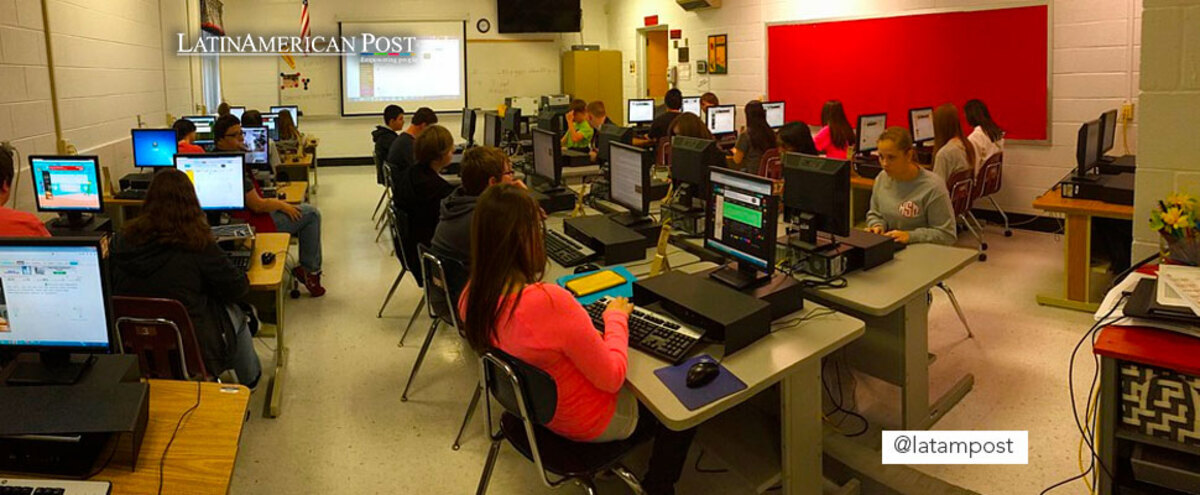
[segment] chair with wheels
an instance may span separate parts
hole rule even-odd
[[[778,148],[771,148],[762,154],[757,173],[759,176],[776,180],[782,179],[782,164],[780,154]]]
[[[525,457],[535,464],[545,485],[551,488],[557,488],[571,481],[583,486],[588,494],[596,494],[594,479],[600,474],[611,473],[620,478],[637,495],[645,494],[637,478],[619,461],[639,444],[634,439],[604,443],[575,442],[564,438],[544,427],[555,416],[557,401],[557,389],[553,378],[543,371],[498,350],[490,350],[481,357],[484,385],[488,395],[484,402],[489,433],[492,442],[476,494],[485,495],[502,443],[506,441]],[[493,423],[491,411],[492,398],[503,408],[498,430]]]
[[[1004,237],[1012,237],[1012,232],[1007,215],[994,199],[994,194],[1000,190],[1002,185],[1003,152],[997,152],[984,161],[978,171],[972,197],[972,203],[981,198],[986,198],[1001,216],[1004,222]]]
[[[196,338],[194,329],[186,308],[176,299],[112,296],[112,302],[118,336],[118,347],[122,353],[137,355],[142,377],[159,379],[211,381],[215,378],[207,370]]]

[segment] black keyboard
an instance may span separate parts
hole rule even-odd
[[[114,199],[135,200],[143,200],[146,198],[147,190],[143,189],[127,189],[119,192],[114,195]]]
[[[92,481],[46,480],[4,478],[0,477],[0,495],[107,495],[111,493],[111,486],[110,482]]]
[[[588,261],[596,255],[595,251],[587,247],[582,245],[558,231],[551,230],[547,230],[545,237],[545,251],[550,258],[561,266],[566,267],[573,267]]]
[[[230,260],[234,265],[236,267],[244,271],[248,271],[250,267],[251,261],[251,255],[236,254],[230,253],[228,255]]]
[[[641,308],[635,307],[628,320],[629,336],[629,346],[675,364],[682,362],[692,351],[700,341],[701,333],[677,322],[670,318]],[[607,296],[585,307],[598,331],[603,331],[604,327],[603,314],[610,299]]]

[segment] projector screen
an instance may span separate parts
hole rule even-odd
[[[356,39],[358,54],[342,57],[342,97],[341,112],[343,116],[380,115],[387,104],[400,104],[408,114],[420,107],[428,107],[439,112],[461,112],[466,105],[466,66],[465,21],[425,21],[363,22],[341,21],[339,25],[339,37]]]

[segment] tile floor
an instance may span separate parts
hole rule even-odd
[[[476,363],[458,337],[444,330],[434,344],[406,404],[399,397],[430,321],[422,314],[403,349],[395,345],[421,293],[408,277],[380,319],[375,314],[399,267],[385,240],[375,244],[370,213],[380,194],[370,167],[341,167],[322,170],[320,194],[312,200],[322,210],[327,295],[320,299],[303,298],[288,303],[290,359],[282,415],[275,420],[261,417],[265,386],[254,394],[231,490],[234,494],[285,493],[338,493],[473,494],[488,448],[480,421],[473,423],[459,452],[450,448],[474,384]],[[989,261],[970,266],[950,280],[972,324],[976,339],[964,340],[965,332],[945,297],[937,292],[930,317],[930,350],[939,356],[931,371],[933,394],[939,394],[964,372],[975,374],[975,389],[936,425],[937,429],[1030,430],[1029,466],[923,466],[919,470],[971,491],[986,494],[1031,494],[1076,472],[1077,435],[1068,400],[1066,377],[1071,350],[1091,321],[1089,314],[1037,306],[1034,293],[1058,291],[1061,285],[1062,241],[1053,235],[1020,231],[1006,239],[991,225]],[[531,465],[506,445],[502,451],[489,494],[547,493]],[[891,387],[861,378],[856,396],[860,407],[874,424],[894,422],[898,393]],[[752,494],[750,485],[735,474],[700,474],[688,464],[678,493]],[[1091,360],[1082,355],[1077,361],[1076,381],[1090,378]],[[1061,495],[1086,493],[1081,482],[1057,490]],[[270,363],[269,341],[257,343],[266,368]],[[706,455],[704,468],[720,467],[722,460]],[[626,493],[610,482],[601,488],[606,493]],[[563,493],[583,493],[579,488],[565,487]]]

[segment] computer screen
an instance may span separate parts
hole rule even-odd
[[[858,118],[858,143],[857,152],[864,153],[878,149],[878,138],[886,129],[886,114],[874,114],[872,115],[860,115]]]
[[[464,108],[461,115],[460,136],[469,142],[472,141],[475,132],[476,116],[474,110],[469,108]]]
[[[98,158],[94,156],[35,156],[30,157],[30,174],[33,178],[36,204],[38,211],[55,212],[101,212],[102,208]]]
[[[298,128],[300,125],[299,108],[295,105],[285,105],[281,106],[270,106],[269,112],[277,115],[283,111],[288,111],[293,120],[293,124]]]
[[[1099,120],[1093,120],[1082,124],[1077,136],[1077,174],[1083,176],[1098,162],[1100,145],[1101,126]]]
[[[911,109],[909,113],[910,123],[910,131],[912,132],[914,143],[922,143],[934,140],[935,136],[933,122],[933,108],[921,108]]]
[[[44,239],[0,239],[0,348],[21,348],[35,350],[64,350],[72,349],[102,353],[107,352],[110,340],[110,324],[99,241],[68,240],[48,238]]]
[[[630,99],[628,102],[628,124],[634,124],[649,123],[653,121],[655,116],[654,113],[655,101],[652,99]]]
[[[244,145],[246,149],[246,162],[254,164],[265,164],[269,162],[268,128],[264,127],[243,127],[243,135]]]
[[[774,266],[778,208],[777,198],[772,195],[772,180],[723,168],[713,167],[709,169],[710,192],[708,197],[706,218],[705,247],[737,259],[740,263],[749,265],[768,274],[772,273]]]
[[[277,120],[279,115],[272,113],[268,113],[266,114],[262,114],[262,118],[263,126],[268,130],[269,138],[274,141],[278,141],[280,137]]]
[[[1102,156],[1114,147],[1116,127],[1118,114],[1116,108],[1101,114],[1100,121],[1102,126],[1101,131],[1101,138],[1099,155]]]
[[[685,97],[682,101],[682,112],[688,112],[701,117],[701,97]]]
[[[632,213],[638,215],[646,215],[649,202],[645,196],[649,191],[649,182],[650,167],[653,163],[653,154],[647,150],[622,143],[613,143],[610,148],[610,197],[612,201],[628,209]]]
[[[612,124],[605,124],[601,127],[597,141],[597,160],[600,162],[608,162],[610,159],[610,143],[617,143],[632,144],[633,130],[631,127],[623,127]]]
[[[238,153],[189,154],[176,155],[176,168],[186,174],[193,184],[202,209],[212,211],[241,210],[245,208],[245,194],[243,188],[244,171],[243,171],[245,155]]]
[[[133,162],[135,167],[169,167],[173,165],[173,157],[177,150],[176,132],[172,129],[132,129]]]
[[[846,161],[796,153],[785,153],[782,160],[784,185],[783,200],[785,207],[798,213],[807,213],[814,216],[811,227],[817,231],[843,236],[850,235],[850,164]]]
[[[735,132],[736,107],[733,105],[719,105],[715,106],[710,106],[707,111],[707,123],[709,131],[715,135],[729,134]]]
[[[195,144],[200,145],[210,145],[214,143],[213,127],[215,123],[215,117],[209,116],[188,116],[183,118],[193,123],[196,127],[196,137]]]
[[[671,177],[675,181],[692,185],[694,194],[699,194],[706,191],[710,167],[720,167],[725,165],[725,155],[718,147],[715,140],[682,136],[673,136],[671,146]]]
[[[230,114],[239,119],[240,120],[247,109],[243,106],[230,106]]]
[[[519,108],[511,107],[506,109],[503,119],[503,130],[515,134],[520,134],[522,117],[521,111]]]
[[[559,183],[559,169],[558,164],[561,151],[558,143],[558,139],[555,133],[541,129],[534,129],[532,138],[533,144],[533,159],[534,173],[555,186]]]
[[[771,128],[776,129],[781,128],[785,123],[785,102],[779,101],[781,102],[766,102],[762,103],[763,107],[766,112],[766,119]]]
[[[502,125],[498,114],[490,112],[484,112],[484,145],[489,146],[496,147],[500,146],[500,133]]]

